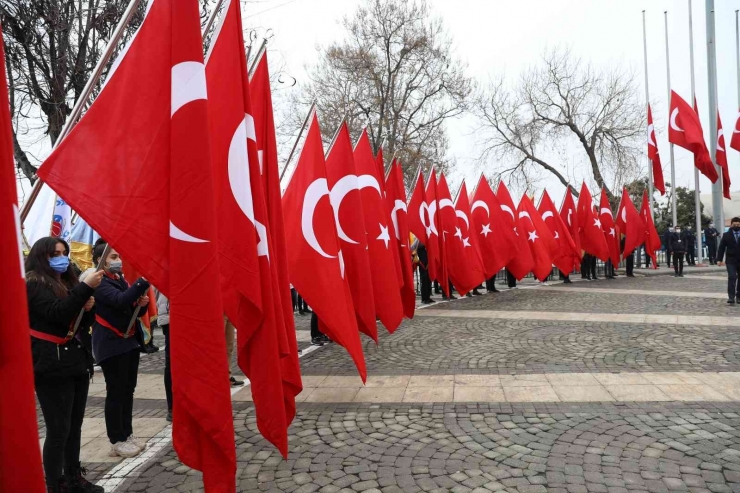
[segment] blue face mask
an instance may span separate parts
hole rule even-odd
[[[62,256],[52,257],[49,260],[49,264],[52,269],[60,274],[66,272],[69,266],[70,262],[68,256],[60,255]]]

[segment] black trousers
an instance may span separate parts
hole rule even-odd
[[[419,274],[421,286],[421,301],[429,301],[431,298],[432,287],[432,283],[429,275],[428,270],[421,266],[419,266]]]
[[[486,280],[485,285],[486,290],[488,291],[492,291],[496,290],[495,284],[495,280],[496,276],[495,275]]]
[[[302,313],[308,311],[308,307],[307,304],[303,298],[297,292],[296,297],[296,303],[299,313]]]
[[[712,238],[708,239],[707,243],[708,251],[708,255],[710,264],[715,264],[716,262],[717,247],[716,243],[716,239]]]
[[[169,323],[160,327],[162,328],[165,340],[165,357],[164,380],[165,391],[166,395],[167,407],[170,412],[173,408],[173,401],[170,356],[170,350]]]
[[[726,267],[728,275],[728,286],[727,291],[729,300],[735,300],[736,296],[740,295],[740,286],[738,286],[738,282],[740,269],[740,266],[736,265],[732,265],[726,264]]]
[[[605,276],[608,277],[614,277],[615,271],[615,270],[612,262],[610,258],[605,264]]]
[[[684,260],[684,256],[685,252],[673,252],[673,258],[674,272],[677,274],[682,274],[683,270]]]
[[[672,264],[672,252],[667,250],[666,251],[666,260],[668,268],[670,268]]]
[[[124,441],[133,433],[132,420],[134,393],[136,387],[140,354],[138,349],[103,360],[100,364],[105,377],[106,385],[105,418],[108,438],[112,444]]]
[[[65,471],[69,472],[79,466],[80,458],[81,429],[84,416],[89,385],[89,376],[85,374],[75,377],[37,380],[35,384],[36,392],[43,415],[46,427],[46,437],[43,448],[43,464],[47,485],[56,486]]]
[[[695,251],[695,246],[691,246],[687,248],[686,257],[686,262],[688,265],[692,265],[692,266],[696,264]]]
[[[584,253],[581,263],[581,278],[586,279],[590,278],[590,254]]]
[[[516,287],[517,283],[517,279],[507,268],[506,272],[507,282],[508,287],[511,288]]]
[[[631,254],[626,257],[626,275],[630,276],[633,275],[634,263],[634,254]]]
[[[314,311],[311,315],[310,326],[311,334],[311,338],[313,339],[324,335],[319,328],[319,320]]]

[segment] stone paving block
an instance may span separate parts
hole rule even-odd
[[[504,386],[504,393],[508,402],[558,402],[561,401],[551,386],[534,386],[512,387],[508,387]]]

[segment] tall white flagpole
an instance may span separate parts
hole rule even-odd
[[[677,223],[676,186],[675,166],[674,153],[674,144],[670,143],[671,182],[671,194],[672,216],[672,221],[674,225]],[[666,52],[666,57],[668,100],[669,106],[670,108],[671,88],[670,65],[669,43],[668,38],[668,32],[667,11],[664,11],[665,30]]]
[[[694,61],[692,7],[692,0],[688,0],[689,12],[689,28],[690,50],[690,61],[691,87],[692,105],[695,102],[695,80]],[[698,234],[701,230],[701,213],[700,190],[700,178],[698,168],[694,165],[695,189],[695,206],[696,228]],[[697,264],[702,264],[702,249],[698,248]]]
[[[647,52],[646,31],[645,10],[642,11],[643,31],[644,63],[645,82],[646,104],[646,113],[649,106],[649,84],[648,69]],[[651,215],[654,215],[654,209],[653,205],[654,199],[654,180],[652,168],[652,161],[648,158],[648,166],[649,188],[649,198]]]

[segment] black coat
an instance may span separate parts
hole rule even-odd
[[[678,233],[674,232],[671,233],[669,238],[670,250],[672,252],[681,253],[685,253],[687,248],[687,244],[684,232]]]
[[[65,298],[59,298],[47,281],[29,274],[27,282],[28,306],[30,327],[34,330],[62,338],[66,337],[71,324],[75,321],[80,311],[95,291],[85,283],[81,283],[72,289]],[[75,338],[60,346],[52,342],[31,337],[31,343],[34,373],[36,379],[62,378],[72,376],[85,375],[92,366],[92,357],[79,340]],[[86,312],[79,327],[89,327],[92,322],[92,312]]]
[[[670,243],[671,235],[673,234],[670,230],[666,230],[663,235],[663,242],[666,252],[670,253],[671,251]]]
[[[724,233],[720,242],[717,254],[716,261],[722,261],[726,253],[726,260],[723,261],[729,265],[736,265],[740,264],[740,245],[736,241],[732,230]]]
[[[716,228],[706,228],[704,231],[705,240],[707,245],[713,248],[716,246],[716,238],[720,235]]]
[[[696,242],[696,236],[694,232],[688,230],[684,232],[684,233],[686,241],[686,247],[690,250],[695,248]]]
[[[426,248],[423,244],[419,243],[419,245],[417,249],[417,254],[419,261],[420,265],[425,269],[427,269],[428,261],[428,257]]]

